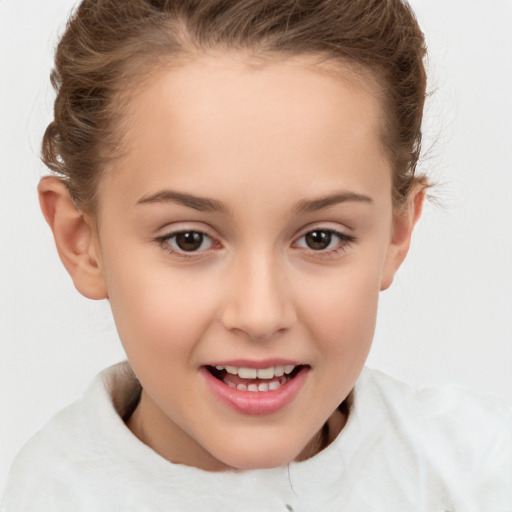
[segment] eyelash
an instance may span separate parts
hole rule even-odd
[[[197,259],[203,256],[203,253],[216,244],[215,240],[204,231],[192,230],[182,230],[170,233],[157,238],[156,242],[168,253],[184,260]],[[294,245],[297,246],[299,240],[315,232],[327,234],[332,237],[333,236],[337,238],[338,242],[334,247],[325,249],[315,250],[310,247],[299,247],[313,254],[323,257],[334,257],[339,254],[346,251],[350,245],[357,239],[353,236],[330,228],[322,228],[320,227],[308,230],[295,240]],[[202,243],[205,239],[210,240],[211,246],[206,249],[199,251],[195,250],[191,251],[186,251],[182,249],[175,248],[171,245],[170,240],[175,239],[178,235],[198,234],[203,238]]]
[[[302,247],[307,251],[315,256],[328,258],[335,257],[341,253],[344,253],[356,239],[354,236],[331,228],[325,228],[320,227],[316,228],[310,229],[298,238],[296,242],[294,242],[295,245],[306,236],[315,232],[327,234],[338,239],[338,243],[333,247],[319,250],[315,250],[309,247]]]

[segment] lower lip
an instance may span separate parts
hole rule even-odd
[[[226,404],[236,411],[243,414],[250,415],[263,415],[275,413],[287,406],[297,395],[305,382],[308,371],[308,367],[303,367],[299,373],[276,390],[264,392],[255,392],[243,391],[231,388],[222,381],[213,376],[204,366],[200,371],[205,379],[208,386],[213,393]]]

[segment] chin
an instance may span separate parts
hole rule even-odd
[[[294,450],[292,448],[269,446],[264,450],[256,444],[254,444],[246,449],[234,446],[232,451],[220,453],[218,459],[231,468],[239,470],[268,469],[284,466],[295,460],[302,451],[302,446]]]
[[[237,458],[231,461],[232,463],[228,465],[234,469],[243,470],[270,469],[285,466],[294,460],[294,457],[290,458],[286,457],[279,458],[272,455],[266,457],[259,454],[250,459],[248,458]]]

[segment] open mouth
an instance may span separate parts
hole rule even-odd
[[[280,365],[271,367],[258,369],[254,368],[229,366],[206,366],[206,369],[216,378],[231,388],[241,391],[258,392],[267,392],[276,390],[291,380],[307,366],[303,365]]]

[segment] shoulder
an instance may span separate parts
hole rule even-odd
[[[356,391],[364,400],[376,402],[391,415],[408,423],[442,427],[448,434],[453,428],[460,434],[477,431],[482,435],[488,430],[494,432],[501,431],[512,436],[512,406],[485,392],[458,385],[414,387],[375,369],[365,368],[356,386]]]
[[[11,467],[4,493],[5,510],[12,511],[47,510],[62,510],[58,506],[70,509],[83,506],[81,489],[104,485],[108,473],[116,464],[109,451],[108,441],[101,433],[103,428],[107,428],[112,436],[122,437],[127,435],[122,418],[122,413],[129,407],[137,388],[135,383],[127,385],[130,378],[126,365],[120,364],[106,370],[96,377],[83,397],[58,413],[37,433],[27,442],[15,459]]]
[[[413,387],[376,370],[365,368],[356,385],[354,408],[361,429],[369,428],[363,424],[374,423],[374,435],[380,447],[390,458],[390,465],[407,471],[411,482],[419,483],[451,498],[452,502],[463,504],[467,510],[481,510],[474,507],[476,503],[506,503],[508,507],[512,506],[512,407],[489,394],[456,385],[443,386]]]

